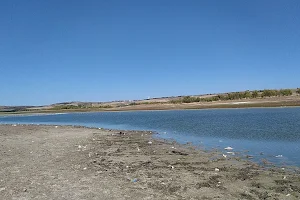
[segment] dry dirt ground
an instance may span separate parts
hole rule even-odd
[[[0,199],[36,199],[40,200],[47,199],[100,199],[132,199],[136,200],[147,199],[300,199],[300,180],[299,171],[293,170],[270,168],[259,166],[248,161],[243,161],[235,157],[225,158],[218,152],[207,152],[196,150],[193,146],[187,145],[182,146],[173,142],[153,139],[151,132],[122,131],[85,128],[81,127],[61,126],[13,125],[0,125]]]

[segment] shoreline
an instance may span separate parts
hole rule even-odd
[[[278,169],[284,167],[284,168],[297,169],[300,173],[300,165],[292,161],[288,162],[281,162],[274,159],[279,157],[276,156],[281,156],[283,155],[271,154],[266,154],[262,151],[258,154],[259,151],[253,154],[249,153],[250,149],[241,149],[235,148],[234,152],[224,149],[226,146],[221,147],[220,145],[204,145],[199,143],[195,143],[188,141],[184,143],[176,140],[175,138],[169,137],[168,138],[164,137],[164,132],[158,132],[154,130],[146,129],[126,129],[110,127],[92,126],[85,125],[67,124],[43,123],[44,122],[39,123],[35,122],[36,123],[10,123],[12,122],[4,123],[0,122],[0,126],[4,125],[13,126],[34,126],[57,127],[82,128],[87,129],[120,132],[118,131],[127,132],[144,132],[144,131],[152,133],[152,139],[167,142],[171,142],[183,146],[187,143],[200,150],[201,151],[211,152],[213,151],[217,152],[221,155],[228,155],[230,156],[232,152],[238,160],[242,160],[256,164],[262,166],[264,162],[267,162],[269,166],[273,167]],[[227,144],[228,147],[233,145]]]
[[[80,113],[88,113],[109,112],[128,112],[149,111],[171,111],[192,110],[209,110],[230,109],[264,109],[271,108],[269,109],[276,108],[300,108],[300,105],[276,106],[249,106],[246,104],[232,104],[235,105],[244,105],[246,106],[236,107],[206,107],[192,108],[194,107],[188,108],[176,108],[156,109],[105,109],[101,109],[81,110],[77,110],[79,109],[73,110],[60,110],[60,112],[45,110],[34,112],[23,111],[19,112],[0,112],[0,117],[3,116],[18,116],[22,115],[26,116],[33,115],[33,116],[38,115],[57,115],[61,114]]]
[[[0,181],[0,194],[7,198],[35,198],[44,193],[47,197],[38,199],[60,199],[64,196],[69,199],[108,199],[158,199],[261,199],[265,198],[276,199],[298,199],[300,195],[300,170],[291,171],[273,167],[266,162],[266,166],[259,166],[251,161],[247,161],[232,157],[224,158],[219,151],[207,151],[196,149],[192,144],[182,145],[172,141],[153,138],[153,132],[147,131],[135,131],[94,128],[78,126],[32,125],[0,125],[0,137],[2,141],[0,174],[4,181]],[[72,182],[66,185],[67,180]]]

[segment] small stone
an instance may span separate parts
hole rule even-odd
[[[216,169],[215,167],[215,171],[218,172],[221,170],[217,168]]]
[[[139,180],[136,178],[131,181],[134,183],[135,183]]]

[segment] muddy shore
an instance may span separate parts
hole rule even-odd
[[[106,199],[252,199],[300,199],[300,174],[298,170],[289,170],[267,166],[260,166],[249,161],[241,160],[237,157],[223,157],[219,151],[202,151],[190,145],[180,145],[174,142],[154,139],[151,132],[143,131],[122,131],[66,126],[8,125],[0,125],[0,193],[1,199]]]

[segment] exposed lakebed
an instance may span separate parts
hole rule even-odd
[[[91,127],[99,127],[115,129],[140,130],[149,130],[159,132],[155,137],[167,139],[173,139],[181,143],[191,142],[195,145],[208,150],[212,148],[216,148],[222,150],[226,156],[228,152],[239,152],[242,155],[246,155],[256,161],[266,159],[279,165],[295,165],[300,166],[300,108],[253,108],[249,109],[222,109],[200,110],[153,111],[111,112],[76,113],[49,115],[23,116],[10,116],[0,117],[0,123],[45,124],[70,125],[79,125]],[[229,151],[223,148],[232,147],[233,149]]]

